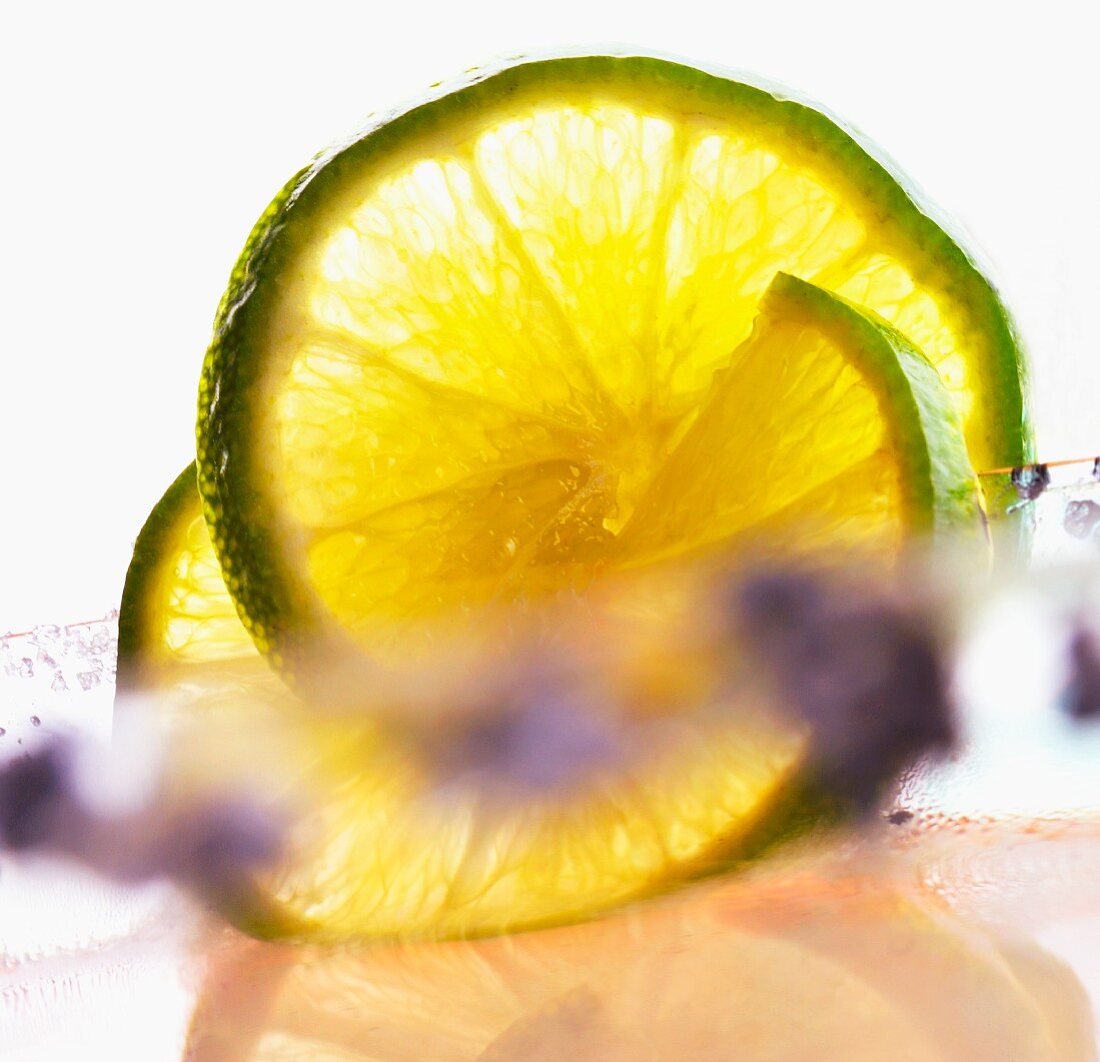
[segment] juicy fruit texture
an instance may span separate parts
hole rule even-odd
[[[881,166],[830,120],[807,107],[731,80],[652,58],[603,56],[520,63],[403,114],[299,173],[261,219],[234,273],[204,370],[199,417],[199,478],[218,553],[256,643],[290,671],[303,647],[377,653],[380,626],[584,582],[596,568],[622,555],[617,543],[667,460],[710,399],[713,378],[748,335],[761,296],[778,272],[787,271],[848,298],[889,320],[933,361],[950,393],[977,467],[1017,464],[1025,455],[1019,355],[1004,309],[982,275]],[[806,419],[777,426],[784,456],[812,468]],[[734,451],[751,452],[762,441],[732,423]],[[766,511],[742,513],[742,525],[769,518]]]
[[[231,937],[220,941],[188,1038],[194,1052],[271,1061],[296,1058],[504,1059],[760,1058],[802,1060],[813,1044],[813,1057],[825,1059],[1013,1059],[1048,1062],[1095,1058],[1087,1000],[1070,972],[1036,949],[1006,948],[992,935],[968,926],[890,878],[838,866],[782,866],[782,870],[696,887],[595,923],[483,941],[334,950],[277,948]]]
[[[666,705],[652,722],[601,720],[602,703],[571,715],[571,698],[535,672],[512,681],[512,695],[530,701],[530,716],[459,725],[427,745],[412,719],[397,727],[377,714],[384,696],[371,684],[375,718],[364,722],[325,714],[285,693],[279,700],[280,755],[267,769],[307,809],[295,819],[289,852],[263,889],[302,935],[335,939],[366,936],[468,936],[584,917],[671,883],[717,860],[729,859],[788,793],[804,761],[805,734],[753,707],[749,694],[716,693],[717,680],[689,681],[695,664],[688,639],[672,659],[626,684],[650,697],[675,674],[671,727]],[[670,555],[726,553],[731,539],[747,533],[745,510],[776,534],[797,515],[795,549],[810,539],[895,554],[906,534],[937,528],[980,530],[977,488],[959,426],[934,369],[889,327],[814,286],[782,275],[769,287],[753,334],[738,351],[619,536],[604,541],[606,564],[647,570],[604,578],[582,607],[550,620],[592,651],[625,613],[636,617],[623,636],[645,636],[621,654],[635,674],[692,627],[715,638],[697,583],[679,567],[655,564]],[[265,706],[246,691],[227,731],[213,731],[209,687],[190,709],[199,723],[199,743],[237,750],[242,762],[252,756]],[[762,399],[743,413],[771,476],[727,489],[721,475],[745,460],[722,427],[738,420],[737,397],[746,390]],[[578,776],[533,783],[530,776],[561,770],[554,756],[530,754],[562,741],[570,764],[602,750]],[[811,467],[799,469],[784,451],[783,426],[799,420],[813,433],[800,444],[817,456]],[[602,701],[615,702],[613,647],[596,662]],[[197,503],[171,494],[161,505],[185,522]],[[223,614],[229,591],[211,585],[219,596],[197,615]],[[468,578],[449,588],[457,607],[473,598]],[[483,497],[468,519],[488,522],[498,513]],[[191,568],[165,554],[158,569],[184,577]],[[454,525],[418,530],[446,545]],[[162,577],[147,580],[152,593],[166,598]],[[282,925],[252,925],[255,932],[280,934]],[[187,585],[169,589],[168,600],[186,598]],[[706,505],[710,518],[700,525],[696,507]],[[638,711],[634,692],[621,698]],[[446,690],[459,685],[447,671]]]
[[[269,672],[233,611],[232,600],[212,561],[192,469],[187,469],[158,503],[138,540],[120,615],[120,692],[159,691],[159,719],[170,732],[174,758],[186,771],[217,779],[254,777],[254,793],[267,793],[290,814],[290,839],[282,862],[255,881],[252,895],[229,897],[223,914],[255,935],[337,940],[370,936],[470,936],[584,917],[682,878],[710,859],[727,857],[785,796],[803,758],[804,734],[745,705],[737,719],[721,713],[701,718],[699,704],[680,692],[675,711],[685,719],[595,735],[603,749],[586,770],[584,748],[572,739],[584,722],[569,714],[554,722],[551,700],[535,705],[543,720],[533,738],[537,742],[572,741],[567,750],[540,762],[570,767],[561,781],[533,780],[522,750],[507,750],[508,720],[489,720],[501,736],[479,737],[476,719],[425,745],[422,733],[382,722],[326,715],[294,696]],[[682,691],[691,661],[678,654],[676,682]],[[607,620],[582,641],[590,647],[608,626]],[[599,668],[606,679],[615,663],[604,655]],[[671,631],[649,637],[668,644]]]
[[[616,545],[619,553],[645,561],[671,551],[680,554],[747,539],[792,551],[828,544],[895,556],[914,532],[977,530],[980,520],[977,485],[956,418],[936,370],[896,331],[821,289],[780,273],[766,292],[752,337],[734,352],[725,371],[717,374],[689,429],[652,480]]]
[[[807,736],[744,698],[681,691],[651,719],[630,700],[626,727],[603,683],[585,688],[593,713],[508,662],[512,715],[426,727],[394,710],[392,672],[423,673],[450,698],[454,673],[438,665],[451,641],[479,639],[484,674],[513,632],[579,600],[570,623],[595,633],[599,587],[655,572],[714,570],[764,551],[841,550],[891,563],[910,540],[928,533],[982,532],[980,494],[967,451],[982,465],[1017,463],[1025,454],[1018,353],[1004,309],[970,261],[870,156],[821,113],[748,86],[657,59],[589,57],[515,65],[407,112],[315,162],[291,181],[258,223],[231,278],[202,376],[197,469],[207,536],[185,479],[175,484],[144,530],[127,584],[124,649],[134,674],[155,685],[195,663],[217,663],[179,686],[194,704],[171,718],[181,745],[217,745],[219,758],[245,763],[263,740],[266,773],[282,783],[293,823],[285,860],[258,888],[270,913],[243,913],[254,932],[327,938],[478,935],[575,919],[649,893],[727,860],[797,787]],[[657,605],[670,643],[693,602],[690,586]],[[242,635],[246,635],[296,690],[282,690]]]
[[[741,844],[774,810],[793,783],[804,756],[805,734],[762,713],[696,718],[685,708],[686,719],[633,728],[592,763],[579,756],[559,782],[541,782],[521,753],[504,752],[466,772],[450,769],[450,758],[375,725],[320,718],[308,711],[286,712],[278,730],[284,754],[273,762],[286,790],[300,796],[308,811],[294,820],[285,859],[263,884],[279,917],[273,925],[252,924],[254,934],[338,942],[367,937],[464,938],[583,920],[647,893],[668,888],[690,875],[725,866]],[[543,723],[538,731],[550,742],[569,739],[570,731]],[[560,766],[546,755],[536,764]]]
[[[178,476],[149,515],[138,537],[124,586],[119,618],[118,681],[120,691],[167,683],[178,669],[255,658],[256,649],[241,623],[225,584],[207,529],[198,492],[195,467],[193,463]]]

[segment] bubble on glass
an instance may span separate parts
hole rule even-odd
[[[1020,499],[1026,501],[1034,501],[1043,493],[1050,484],[1050,473],[1048,467],[1044,464],[1036,464],[1014,468],[1011,474],[1011,480]]]
[[[1100,522],[1100,505],[1090,499],[1070,500],[1066,506],[1063,524],[1067,533],[1077,539],[1084,539],[1090,536]]]

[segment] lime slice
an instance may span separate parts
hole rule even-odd
[[[204,368],[199,405],[199,479],[218,556],[255,642],[288,672],[322,648],[342,660],[382,654],[387,637],[402,655],[425,621],[472,614],[476,606],[581,585],[602,566],[634,563],[644,546],[675,553],[671,527],[704,527],[715,513],[701,486],[684,483],[685,499],[662,517],[664,531],[633,529],[664,504],[655,481],[702,411],[720,401],[713,380],[749,335],[760,298],[778,272],[789,272],[859,303],[888,320],[936,365],[978,467],[1015,464],[1027,453],[1019,352],[1004,307],[972,262],[878,161],[832,121],[809,107],[736,81],[655,58],[590,56],[519,63],[417,106],[319,159],[292,180],[260,220],[232,276]],[[789,468],[751,460],[738,529],[816,507],[816,491],[833,491],[814,446],[860,450],[874,433],[856,416],[833,423],[835,396],[824,382],[788,422],[770,422],[772,458],[790,459]],[[861,506],[911,515],[912,483],[898,484],[887,502],[851,467]],[[763,442],[749,427],[766,419],[758,408],[723,425],[731,449],[750,456]],[[895,537],[938,523],[927,512]]]
[[[290,933],[298,939],[337,942],[361,938],[467,938],[580,921],[719,866],[776,810],[797,779],[804,754],[805,735],[745,703],[734,712],[698,712],[698,705],[682,705],[683,718],[633,726],[594,763],[579,759],[559,783],[522,773],[530,760],[562,766],[562,760],[509,747],[466,772],[452,770],[449,756],[373,724],[352,724],[304,709],[284,708],[274,747],[285,750],[273,763],[283,793],[290,793],[303,810],[294,820],[287,852],[280,866],[260,883],[280,917],[269,927],[254,919],[249,931],[274,938]],[[237,740],[242,760],[250,738],[246,721],[233,730],[216,731],[223,755]],[[570,734],[546,721],[539,728],[554,743]]]
[[[118,689],[152,688],[169,683],[182,670],[257,659],[257,651],[240,620],[223,578],[206,526],[196,480],[194,462],[176,478],[149,515],[138,536],[124,586],[119,617],[118,652]]]
[[[270,926],[251,918],[250,930],[277,936],[293,924],[298,935],[333,940],[375,936],[469,936],[584,918],[735,858],[740,845],[775,819],[801,774],[806,736],[740,700],[733,712],[721,697],[716,712],[696,712],[693,657],[674,648],[660,666],[652,646],[674,647],[687,622],[706,623],[701,584],[672,562],[688,556],[706,572],[741,553],[755,526],[769,542],[785,527],[793,549],[804,536],[892,557],[905,537],[926,530],[981,531],[978,491],[957,418],[936,372],[895,330],[821,289],[781,274],[766,293],[756,326],[737,350],[618,536],[591,537],[609,574],[561,624],[579,645],[617,636],[616,617],[639,609],[653,616],[643,649],[633,642],[618,656],[643,677],[622,686],[655,691],[675,676],[673,729],[660,718],[631,746],[645,754],[616,754],[563,785],[528,784],[522,756],[492,754],[488,770],[453,773],[448,765],[460,738],[428,734],[376,711],[369,719],[329,714],[287,695],[271,713],[265,689],[251,697],[237,685],[212,713],[210,683],[196,700],[193,745],[243,763],[253,759],[265,726],[279,730],[264,768],[298,809],[286,858],[257,888],[281,914]],[[390,551],[444,555],[457,526],[465,521],[453,567],[458,589],[421,572],[433,594],[449,594],[452,615],[467,613],[479,581],[493,580],[469,561],[474,535],[501,512],[502,491],[482,495],[439,527],[423,521],[390,537]],[[771,475],[751,491],[724,491],[727,478],[736,483],[746,455],[722,433],[741,389],[765,378],[772,383],[744,410]],[[376,638],[416,625],[388,600],[370,599]],[[229,604],[225,585],[211,583],[208,608],[192,604],[189,615],[223,615]],[[190,566],[166,554],[140,569],[186,575]],[[816,460],[802,476],[787,474],[809,445]],[[182,588],[147,580],[161,599],[176,600]],[[423,588],[410,584],[398,603],[406,609]],[[581,567],[592,559],[566,555],[553,565]],[[373,685],[358,700],[372,708],[381,696]],[[804,426],[797,438],[780,430],[792,418]],[[487,670],[500,666],[500,645],[487,654]],[[513,501],[512,512],[534,503],[535,493]],[[148,640],[163,639],[171,626],[161,621]],[[708,505],[705,525],[696,523],[695,505]],[[551,697],[539,715],[552,728]],[[458,685],[447,671],[439,678],[448,691]],[[579,721],[564,719],[565,730],[575,734]]]
[[[190,789],[207,779],[250,778],[253,795],[270,794],[276,815],[291,814],[290,844],[282,863],[221,903],[222,914],[257,936],[337,940],[373,936],[467,936],[582,918],[699,870],[702,861],[729,851],[784,799],[802,760],[804,735],[746,705],[739,719],[697,720],[690,699],[677,706],[685,721],[670,731],[658,725],[653,749],[640,755],[615,754],[605,767],[559,786],[514,784],[518,764],[497,756],[477,774],[454,777],[445,753],[421,734],[367,720],[319,713],[279,684],[251,643],[214,561],[191,468],[171,485],[139,535],[120,610],[119,692],[155,695],[160,723],[172,742],[169,775]],[[691,666],[681,655],[676,662],[681,673]]]

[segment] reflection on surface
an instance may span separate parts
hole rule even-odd
[[[894,813],[894,819],[776,859],[745,875],[698,884],[588,924],[482,940],[333,948],[280,946],[251,940],[196,912],[176,896],[145,893],[142,913],[114,937],[97,944],[79,936],[48,954],[6,952],[0,976],[0,1057],[54,1059],[77,1043],[125,1058],[175,1059],[184,1055],[184,1026],[191,1012],[185,1057],[203,1062],[303,1059],[802,1059],[1095,1059],[1095,1033],[1085,987],[1051,949],[1058,950],[1088,979],[1100,860],[1100,819],[996,821]],[[67,880],[69,896],[97,887],[83,875],[36,868],[52,902]],[[109,900],[136,908],[141,896],[117,891]]]
[[[1092,1008],[1100,998],[1100,888],[1100,774],[1095,769],[1100,729],[1058,710],[1076,633],[1100,617],[1096,579],[1074,572],[1001,585],[993,596],[959,603],[954,678],[964,705],[959,753],[942,766],[914,771],[871,820],[845,833],[794,848],[738,876],[689,885],[582,925],[484,939],[333,948],[280,946],[253,941],[207,919],[167,886],[115,887],[69,867],[0,852],[0,1057],[53,1060],[79,1044],[88,1057],[228,1059],[803,1059],[1095,1059]],[[102,736],[110,707],[110,622],[85,636],[57,628],[1,643],[0,758],[10,763],[51,736],[75,732]]]
[[[478,941],[325,950],[264,945],[220,929],[210,939],[208,973],[191,1031],[191,1056],[197,1059],[674,1059],[1086,1059],[1096,1057],[1091,1015],[1085,991],[1068,967],[1007,928],[990,929],[983,916],[1001,911],[973,888],[975,875],[1008,875],[1053,853],[1076,860],[1076,871],[1100,870],[1100,828],[1078,826],[1072,850],[1065,838],[986,824],[986,859],[959,863],[965,844],[955,830],[908,828],[903,843],[854,835],[827,850],[808,852],[735,879],[702,884],[590,924]],[[966,918],[947,900],[963,898]],[[945,887],[954,872],[957,894]]]

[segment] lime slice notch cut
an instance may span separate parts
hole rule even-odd
[[[918,535],[984,538],[979,485],[969,461],[958,418],[935,369],[906,338],[880,318],[798,278],[779,273],[764,296],[752,336],[734,352],[729,365],[715,380],[689,429],[653,479],[616,544],[631,565],[706,550],[737,551],[737,546],[794,553],[841,547],[890,560]]]

